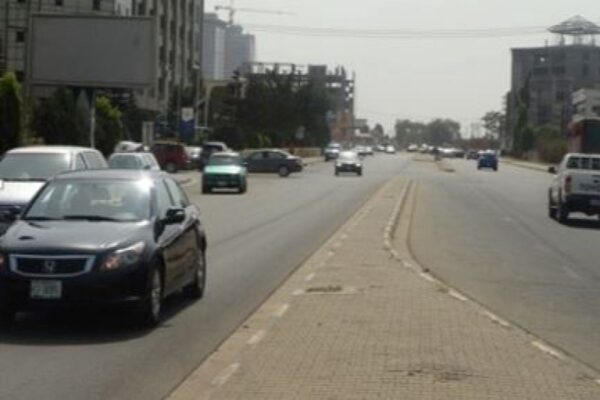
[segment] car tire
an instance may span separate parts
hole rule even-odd
[[[498,171],[498,167],[494,167],[493,169],[496,173]]]
[[[334,176],[339,176],[340,173],[336,168],[334,174],[336,175]]]
[[[241,183],[239,187],[239,193],[242,194],[246,193],[247,191],[247,182],[245,181]]]
[[[169,173],[176,173],[178,170],[177,165],[174,163],[170,162],[165,165],[165,170]]]
[[[287,166],[283,165],[278,168],[278,173],[280,177],[285,177],[289,176],[290,172],[289,168]]]
[[[205,252],[200,249],[198,251],[199,255],[197,257],[196,264],[196,269],[193,280],[188,286],[184,287],[183,294],[187,297],[193,299],[198,299],[202,298],[205,290],[206,282],[206,261]]]
[[[144,298],[140,303],[137,312],[137,319],[138,325],[142,328],[152,328],[159,324],[162,314],[162,306],[164,289],[164,285],[160,270],[156,265],[155,265],[150,268],[148,275],[148,281],[146,291]]]
[[[16,310],[15,310],[11,308],[4,308],[0,309],[0,328],[8,328],[12,326],[14,322],[16,315]]]
[[[558,218],[559,222],[563,223],[563,224],[568,222],[569,218],[569,211],[567,206],[560,200],[559,201],[558,206],[556,211]]]
[[[358,176],[362,176],[362,169],[358,170],[357,174]]]
[[[202,187],[202,194],[210,194],[212,191],[211,187],[204,185]]]

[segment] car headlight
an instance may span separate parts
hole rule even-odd
[[[356,163],[357,168],[358,167],[361,167],[363,165],[360,163]]]
[[[117,250],[105,257],[105,258],[101,266],[101,270],[106,271],[111,271],[132,265],[140,261],[145,247],[144,242],[139,242],[131,246]]]

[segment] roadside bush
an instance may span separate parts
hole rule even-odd
[[[535,142],[538,158],[542,161],[548,163],[556,163],[560,162],[562,158],[567,151],[567,140],[561,134],[559,129],[553,126],[544,126],[536,128],[535,132]]]
[[[96,148],[106,156],[112,153],[117,143],[124,139],[124,126],[121,118],[122,114],[117,107],[113,105],[107,97],[103,96],[99,96],[96,100],[96,118],[95,141]]]

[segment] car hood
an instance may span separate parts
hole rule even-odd
[[[204,173],[207,174],[239,174],[243,172],[244,168],[240,166],[234,165],[217,166],[213,166],[209,165],[204,168]]]
[[[150,231],[150,221],[131,223],[75,221],[30,221],[18,220],[8,229],[4,236],[0,238],[0,246],[11,252],[31,252],[38,253],[62,251],[69,253],[73,252],[86,253],[96,253],[134,243],[145,239]]]
[[[0,204],[13,205],[24,205],[28,203],[45,183],[41,181],[10,181],[0,180]]]

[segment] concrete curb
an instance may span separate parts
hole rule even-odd
[[[519,167],[536,171],[540,172],[544,172],[547,173],[548,167],[551,165],[539,164],[531,162],[526,162],[512,159],[502,158],[501,160],[502,162],[510,165]]]

